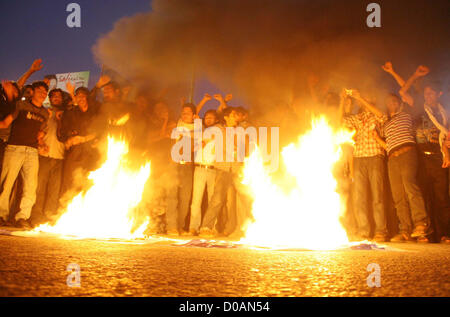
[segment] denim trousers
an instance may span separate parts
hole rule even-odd
[[[16,220],[23,219],[27,220],[31,216],[31,211],[36,199],[36,192],[38,180],[39,161],[37,149],[31,147],[25,146],[8,145],[5,150],[0,181],[2,187],[2,191],[0,195],[0,217],[6,220],[9,214],[9,200],[14,183],[20,172],[23,180],[23,192],[20,204],[20,210],[15,217]]]
[[[238,173],[218,169],[217,168],[213,195],[212,196],[201,227],[207,229],[214,229],[218,217],[220,213],[226,205],[230,187],[234,188],[235,197],[236,201],[235,208],[227,208],[227,222],[225,230],[228,234],[234,226],[237,232],[242,231],[246,220],[250,218],[251,200],[246,192],[245,187],[240,181]]]
[[[193,184],[194,165],[190,164],[177,164],[176,169],[176,180],[173,181],[174,186],[168,190],[168,206],[166,216],[167,226],[167,230],[177,230],[181,231],[185,229],[185,224],[191,203]]]
[[[203,198],[205,188],[206,186],[208,197],[208,203],[210,202],[214,191],[214,188],[216,171],[215,169],[207,168],[199,166],[196,166],[194,171],[193,192],[191,208],[190,230],[194,230],[198,231],[200,229],[201,221],[201,210]]]
[[[400,232],[411,233],[413,226],[422,225],[429,226],[429,220],[426,211],[423,196],[418,181],[418,157],[416,149],[412,149],[395,157],[390,157],[388,163],[388,169],[391,188],[394,204],[399,222],[399,228]]]
[[[375,224],[374,233],[387,234],[384,199],[384,184],[385,164],[384,157],[380,155],[371,157],[354,158],[354,186],[353,205],[357,222],[358,234],[369,237],[371,232],[369,217],[369,202],[371,201],[373,217]]]
[[[43,219],[45,215],[48,217],[56,214],[58,209],[62,177],[63,165],[63,160],[43,156],[39,156],[39,162],[38,183],[36,195],[36,202],[32,210],[31,218],[36,220]]]

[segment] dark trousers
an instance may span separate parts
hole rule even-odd
[[[178,210],[177,225],[177,229],[181,231],[186,229],[186,219],[189,213],[191,203],[193,184],[194,164],[180,164],[177,166],[178,182]],[[169,225],[167,229],[171,229]]]
[[[393,199],[399,221],[399,228],[400,232],[411,233],[412,226],[423,225],[429,226],[429,222],[422,194],[418,182],[418,157],[416,149],[412,149],[395,157],[390,157],[388,163],[389,177]]]
[[[45,221],[45,217],[51,216],[56,214],[58,208],[62,178],[63,160],[39,156],[39,164],[38,183],[36,195],[36,201],[31,213],[31,221],[37,223]]]
[[[90,146],[90,144],[81,144],[73,147],[67,152],[66,157],[64,161],[63,174],[63,179],[62,183],[61,194],[66,194],[69,190],[73,189],[76,191],[78,191],[83,187],[84,183],[80,181],[76,184],[75,181],[75,171],[78,169],[84,174],[95,169],[98,159],[98,155],[97,151]]]
[[[370,207],[369,203],[371,200],[372,204],[373,216],[375,224],[375,233],[387,234],[384,200],[384,183],[385,165],[384,156],[379,156],[358,158],[354,158],[354,193],[353,197],[354,209],[358,227],[358,233],[363,236],[369,237],[371,232],[369,217],[369,213]]]
[[[450,205],[448,191],[448,170],[443,168],[442,169],[443,160],[441,154],[426,155],[421,153],[420,158],[421,166],[423,167],[420,174],[428,208],[436,233],[437,238],[450,235]]]

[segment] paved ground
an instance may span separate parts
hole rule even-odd
[[[386,244],[395,250],[381,251],[361,251],[352,250],[320,252],[316,251],[277,251],[271,250],[203,248],[174,246],[168,241],[140,244],[118,243],[99,241],[78,241],[44,237],[21,237],[0,235],[0,296],[214,296],[450,296],[450,245]],[[381,288],[368,288],[366,280],[369,273],[366,269],[370,263],[378,263],[381,269]],[[68,273],[66,269],[69,263],[77,263],[81,269],[81,287],[73,288],[66,286]]]

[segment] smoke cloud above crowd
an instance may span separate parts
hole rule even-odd
[[[192,77],[208,80],[222,90],[232,92],[253,109],[260,110],[291,104],[306,94],[307,76],[314,74],[325,81],[332,91],[339,92],[345,85],[368,91],[375,89],[389,91],[391,87],[377,83],[377,78],[385,75],[380,67],[386,61],[392,61],[400,73],[409,76],[419,64],[427,64],[436,74],[449,73],[449,2],[437,0],[424,9],[424,1],[380,1],[382,28],[370,28],[366,25],[367,5],[372,1],[354,1],[234,0],[153,0],[151,11],[119,20],[111,32],[98,40],[94,52],[99,62],[115,69],[125,77],[151,89],[156,95],[162,91],[183,87],[179,92],[187,95]],[[434,28],[427,31],[424,26],[433,22]],[[431,53],[429,47],[435,47]]]

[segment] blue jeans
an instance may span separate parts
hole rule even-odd
[[[358,226],[359,235],[369,237],[371,232],[369,217],[370,200],[369,197],[371,197],[372,208],[375,225],[375,234],[387,234],[386,220],[385,215],[384,200],[384,186],[385,164],[384,157],[380,155],[371,157],[354,158],[354,193],[353,197],[354,201],[354,209]]]
[[[37,149],[31,147],[25,146],[8,145],[5,150],[5,151],[0,180],[2,187],[2,191],[0,195],[0,217],[7,221],[9,213],[9,200],[14,183],[19,173],[21,174],[23,181],[23,192],[20,204],[20,210],[15,217],[16,220],[23,219],[27,220],[31,216],[31,211],[36,199],[36,192],[38,180],[39,161]]]
[[[207,187],[208,201],[209,203],[211,200],[211,198],[214,191],[214,187],[216,171],[214,169],[196,166],[194,172],[193,194],[191,208],[190,230],[199,230],[201,223],[201,209],[205,187]]]

